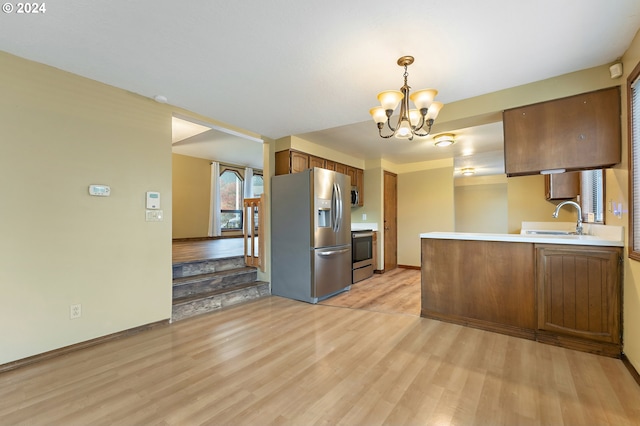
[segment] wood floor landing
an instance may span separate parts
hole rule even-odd
[[[401,425],[640,425],[640,389],[620,360],[571,350],[420,317],[309,304],[272,296],[61,356],[0,375],[0,424],[5,425],[196,425],[200,424],[241,425],[378,425],[382,424]]]
[[[200,240],[178,241],[173,241],[172,246],[172,264],[181,263],[200,260],[225,258],[229,257],[244,256],[244,238],[221,238],[223,239]]]

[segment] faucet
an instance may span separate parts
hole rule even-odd
[[[553,218],[557,218],[560,208],[565,205],[571,205],[576,207],[578,215],[577,219],[576,230],[576,235],[582,235],[583,231],[582,222],[582,212],[581,208],[579,204],[573,201],[565,201],[560,203],[556,206],[555,210],[552,215]]]

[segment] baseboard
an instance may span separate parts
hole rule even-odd
[[[238,238],[242,238],[244,236],[241,234],[239,235],[218,236],[208,237],[198,237],[180,238],[176,238],[172,239],[172,242],[189,242],[206,241],[222,239]]]
[[[100,344],[117,339],[133,335],[141,332],[146,331],[162,326],[169,325],[170,320],[166,319],[119,332],[100,337],[39,354],[0,365],[0,374],[12,370],[20,368],[39,362],[80,350],[86,348]]]
[[[421,270],[421,267],[419,266],[407,265],[397,265],[397,268],[403,269],[420,270]],[[376,269],[375,271],[374,269],[374,274],[383,274],[388,271],[384,269]]]
[[[398,268],[407,269],[417,270],[421,270],[421,268],[420,266],[406,265],[398,265]]]
[[[631,363],[627,357],[623,352],[621,356],[621,359],[628,370],[638,385],[640,385],[640,375],[633,365]]]

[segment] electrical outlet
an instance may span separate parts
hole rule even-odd
[[[362,220],[366,220],[367,219],[367,215],[368,214],[364,213],[362,215]]]
[[[73,319],[80,318],[82,313],[81,304],[73,304],[75,305],[70,305],[70,319]]]

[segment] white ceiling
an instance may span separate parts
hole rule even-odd
[[[167,97],[169,103],[273,139],[294,134],[363,158],[382,156],[395,163],[423,161],[442,155],[428,143],[409,143],[380,139],[368,113],[379,91],[400,88],[403,71],[396,63],[398,56],[413,55],[416,62],[409,67],[409,84],[416,89],[435,87],[440,91],[437,100],[448,103],[612,62],[624,53],[640,26],[640,0],[547,0],[525,1],[501,0],[406,0],[398,4],[377,0],[247,0],[243,1],[193,0],[186,2],[163,0],[69,0],[48,4],[45,15],[29,16],[2,13],[0,49],[152,98],[158,95]],[[488,146],[473,141],[475,129],[460,129],[459,141],[478,146],[475,152],[489,152],[501,145],[501,128],[478,129]],[[463,144],[453,146],[459,151]]]

